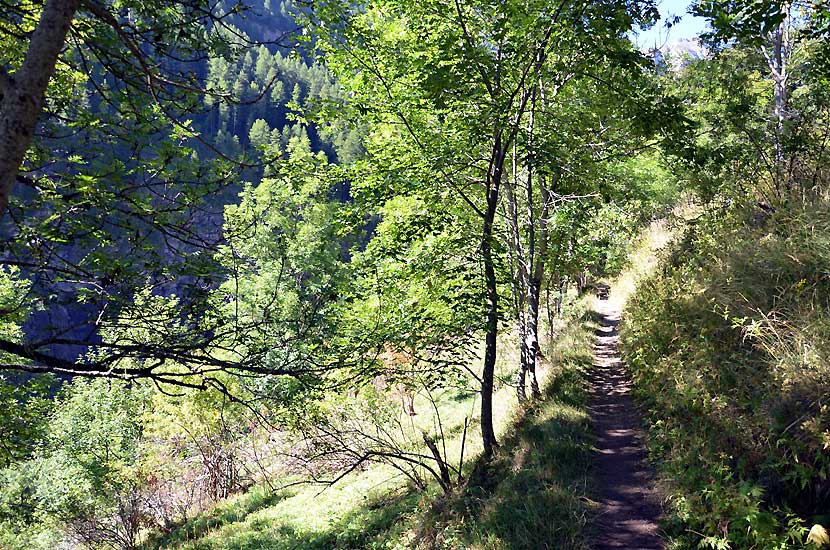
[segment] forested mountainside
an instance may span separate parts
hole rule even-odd
[[[776,549],[830,546],[830,412],[827,407],[830,240],[830,8],[826,1],[700,0],[687,8],[708,24],[701,36],[644,53],[633,42],[636,32],[673,23],[652,0],[501,1],[242,1],[28,0],[0,5],[0,548],[582,548],[627,547]],[[636,487],[616,487],[596,453],[623,449],[607,438],[638,422],[642,410],[648,455],[631,458]],[[621,412],[599,419],[598,401],[629,390],[628,371],[635,400],[614,402]],[[620,309],[623,367],[616,357],[616,315]],[[608,514],[608,494],[628,494]],[[593,329],[607,343],[592,349]]]
[[[263,177],[265,162],[286,150],[292,136],[314,151],[324,151],[333,160],[340,156],[348,160],[361,152],[358,129],[332,124],[319,128],[295,115],[308,105],[337,101],[338,90],[325,67],[306,61],[290,40],[297,28],[290,3],[275,3],[274,7],[254,3],[239,11],[230,4],[215,7],[227,13],[212,31],[233,37],[214,51],[193,51],[188,55],[173,52],[159,60],[165,75],[141,96],[126,96],[135,90],[122,88],[115,79],[131,71],[130,62],[141,70],[149,61],[103,60],[94,49],[60,73],[67,79],[55,86],[65,103],[35,145],[43,149],[30,169],[34,177],[71,175],[79,181],[63,183],[52,191],[57,196],[80,200],[81,207],[66,201],[56,210],[34,183],[17,187],[21,206],[38,215],[10,217],[3,234],[20,237],[6,240],[7,253],[26,278],[34,282],[28,292],[39,295],[39,302],[24,329],[61,361],[73,361],[101,336],[95,327],[103,308],[115,308],[122,295],[131,300],[140,279],[151,278],[151,285],[165,288],[164,293],[190,294],[209,282],[200,280],[199,272],[217,271],[218,264],[206,270],[194,264],[206,262],[221,240],[224,205],[233,202],[246,181],[258,181]],[[151,106],[161,92],[171,94],[163,110]],[[107,200],[125,198],[122,208],[107,209]],[[142,180],[141,201],[132,194],[138,178]],[[199,33],[207,31],[208,21],[197,21]],[[180,75],[177,87],[166,83],[172,75]],[[191,138],[170,136],[171,131],[183,132]],[[93,195],[93,183],[101,181],[103,186]],[[79,302],[78,293],[91,295]]]

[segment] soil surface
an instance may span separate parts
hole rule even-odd
[[[598,300],[600,320],[594,354],[594,368],[590,377],[591,389],[590,402],[591,420],[596,439],[596,453],[595,462],[598,500],[601,507],[595,524],[593,549],[662,550],[664,546],[658,534],[658,523],[661,511],[659,497],[655,487],[653,472],[647,463],[642,420],[632,400],[630,379],[620,359],[618,329],[621,314],[606,300]]]

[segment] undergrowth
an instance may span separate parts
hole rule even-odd
[[[463,491],[450,498],[437,501],[421,524],[417,539],[418,546],[430,548],[531,549],[587,549],[585,530],[589,509],[585,496],[591,462],[591,445],[586,408],[585,373],[592,363],[591,338],[588,328],[588,313],[583,310],[581,322],[569,325],[553,347],[549,358],[557,370],[550,383],[544,389],[545,399],[533,407],[520,411],[510,435],[504,439],[496,457],[485,467],[479,462]]]
[[[367,548],[372,549],[422,548],[539,549],[587,549],[584,528],[590,505],[586,497],[591,454],[583,372],[590,367],[592,334],[585,299],[575,302],[558,325],[555,341],[548,347],[541,375],[544,399],[523,409],[515,405],[515,389],[507,384],[518,357],[510,352],[502,354],[501,386],[495,395],[501,446],[493,460],[484,465],[477,440],[477,424],[471,423],[467,436],[468,460],[463,470],[466,481],[449,496],[442,495],[437,485],[419,492],[389,468],[377,466],[352,474],[331,488],[300,486],[274,494],[261,487],[222,503],[163,537],[148,540],[144,548],[217,549],[245,550],[266,548],[297,549]],[[439,404],[449,432],[471,411],[472,399],[442,399]],[[460,441],[449,441],[448,448],[456,447]]]
[[[826,205],[765,217],[742,215],[743,210],[705,214],[690,224],[684,235],[671,246],[654,275],[641,282],[629,301],[622,332],[623,351],[650,426],[649,449],[662,465],[672,511],[665,524],[675,548],[802,549],[806,532],[813,523],[828,525],[830,506],[830,415],[827,396],[830,383],[830,211]]]

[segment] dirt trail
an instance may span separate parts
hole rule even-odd
[[[596,437],[596,475],[600,507],[594,531],[594,550],[622,548],[632,550],[663,550],[663,545],[658,535],[658,522],[660,514],[659,498],[655,489],[653,473],[646,460],[641,418],[631,398],[631,381],[620,359],[617,328],[621,313],[607,300],[598,300],[598,312],[601,318],[594,355],[594,369],[590,377],[591,386],[590,407],[592,424]]]

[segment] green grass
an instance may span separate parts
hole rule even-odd
[[[376,548],[587,548],[583,530],[591,503],[585,496],[589,486],[590,448],[583,373],[591,364],[591,334],[584,300],[571,307],[572,322],[560,327],[556,341],[548,351],[549,361],[539,374],[546,399],[526,409],[516,405],[513,387],[506,384],[518,359],[510,335],[504,336],[498,370],[501,382],[494,397],[494,415],[502,447],[489,465],[482,462],[477,420],[469,425],[465,448],[465,482],[450,498],[442,495],[436,485],[419,492],[391,468],[378,465],[350,475],[332,487],[302,486],[274,493],[260,487],[221,503],[162,538],[151,539],[145,547],[197,550]],[[459,459],[464,419],[478,413],[477,396],[449,390],[436,397],[447,437],[447,454],[452,462]],[[431,427],[432,421],[427,400],[416,401],[415,429]]]
[[[671,538],[670,548],[729,548],[788,549],[803,548],[806,534],[812,524],[829,525],[830,485],[826,475],[830,468],[830,416],[826,400],[830,384],[827,366],[830,362],[830,211],[825,203],[821,208],[783,211],[761,224],[744,210],[711,212],[699,217],[673,246],[653,275],[642,282],[628,303],[628,314],[621,331],[624,354],[649,426],[649,450],[660,463],[670,509],[663,527]]]
[[[167,533],[150,537],[144,544],[143,548],[166,547],[182,544],[188,541],[196,540],[224,526],[242,521],[248,516],[261,509],[273,506],[281,500],[290,496],[288,491],[273,492],[262,486],[256,486],[244,494],[231,499],[221,502],[212,508],[209,513],[202,514],[193,520],[183,523]]]
[[[587,313],[582,324],[571,325],[560,339],[559,346],[553,351],[560,370],[544,388],[545,400],[517,414],[511,434],[505,438],[494,460],[485,467],[479,463],[463,491],[451,498],[437,501],[421,525],[417,540],[419,546],[432,548],[531,549],[587,549],[585,527],[590,515],[590,501],[585,497],[590,489],[591,439],[589,434],[584,373],[591,364],[590,333],[586,330]]]

